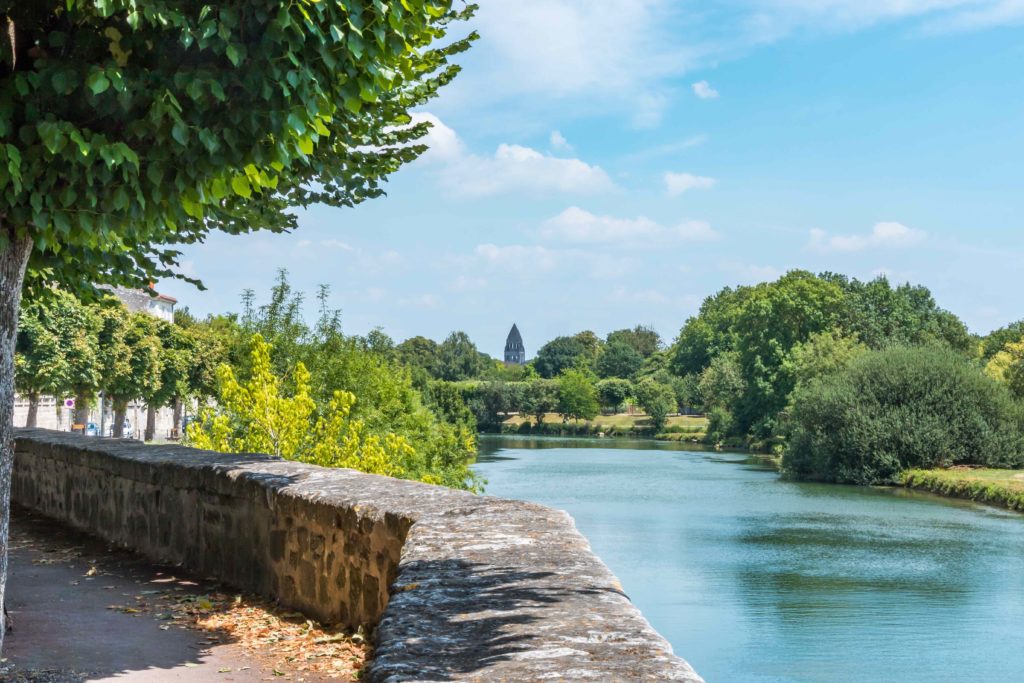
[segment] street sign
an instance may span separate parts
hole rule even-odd
[[[75,399],[73,398],[67,398],[69,399],[65,399],[64,403],[65,407],[72,408],[75,406]]]

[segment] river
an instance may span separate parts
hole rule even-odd
[[[708,682],[851,682],[1024,681],[1024,515],[905,490],[808,484],[786,481],[760,460],[741,454],[697,452],[680,445],[645,442],[484,437],[475,470],[488,480],[486,494],[533,501],[569,511],[597,554],[613,570],[645,617]]]

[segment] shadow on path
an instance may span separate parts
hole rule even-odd
[[[195,602],[224,589],[217,584],[192,577],[180,569],[155,566],[134,553],[110,548],[106,543],[16,507],[12,511],[10,566],[6,600],[15,628],[4,640],[7,671],[0,669],[0,680],[13,681],[258,681],[267,679],[316,681],[325,679],[311,675],[279,675],[236,645],[230,632],[191,630],[182,626]]]

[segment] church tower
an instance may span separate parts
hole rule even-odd
[[[507,365],[524,365],[526,362],[526,353],[522,338],[517,326],[514,323],[507,337],[504,353],[504,363]]]

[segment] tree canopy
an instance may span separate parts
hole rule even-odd
[[[426,125],[409,126],[408,110],[429,98],[459,70],[447,60],[468,46],[472,36],[435,47],[453,20],[468,17],[473,7],[454,10],[443,0],[281,3],[274,0],[231,0],[183,4],[173,0],[45,0],[8,7],[10,40],[3,41],[0,57],[5,72],[0,82],[0,175],[6,230],[0,232],[0,247],[28,238],[33,244],[30,267],[39,279],[72,283],[117,280],[143,286],[156,276],[170,275],[177,253],[166,245],[196,242],[213,229],[237,234],[258,229],[282,230],[295,227],[295,215],[285,209],[319,203],[346,207],[381,194],[381,180],[424,149],[412,143],[426,132]]]

